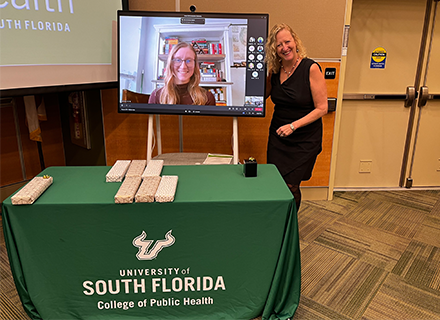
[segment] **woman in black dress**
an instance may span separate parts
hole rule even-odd
[[[287,24],[277,24],[271,29],[266,47],[266,60],[269,72],[267,80],[267,97],[270,96],[275,106],[269,132],[267,155],[267,163],[275,164],[286,182],[295,199],[297,210],[299,210],[301,200],[300,183],[310,179],[316,159],[322,148],[322,116],[326,114],[328,109],[326,84],[319,65],[307,57],[305,49],[296,33]]]

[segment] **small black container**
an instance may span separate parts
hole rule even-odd
[[[256,160],[244,160],[243,171],[244,176],[247,177],[256,177],[257,175],[257,164]]]

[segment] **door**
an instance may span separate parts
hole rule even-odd
[[[440,186],[440,137],[440,126],[439,120],[440,110],[437,99],[440,87],[439,56],[440,50],[438,40],[440,31],[432,32],[436,18],[435,13],[438,1],[428,0],[353,0],[349,34],[344,91],[344,99],[342,104],[339,140],[335,179],[335,188],[358,188],[429,186]],[[423,89],[426,105],[417,99],[419,88],[423,86],[428,87]]]
[[[430,22],[430,27],[427,31],[427,36],[425,58],[426,62],[425,67],[422,73],[421,82],[419,92],[419,100],[417,104],[419,113],[414,122],[414,139],[413,150],[410,150],[409,155],[408,167],[405,178],[405,186],[422,186],[420,187],[440,186],[440,25],[439,21],[440,9],[439,0],[432,3]],[[421,90],[424,94],[423,98],[421,95]]]

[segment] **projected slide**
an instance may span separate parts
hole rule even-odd
[[[116,81],[116,59],[115,55],[117,10],[121,10],[121,0],[102,0],[96,1],[82,0],[9,0],[0,2],[0,37],[1,41],[0,68],[2,75],[0,79],[0,88],[4,89],[86,83]]]

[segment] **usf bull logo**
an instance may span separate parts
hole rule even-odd
[[[160,251],[164,248],[173,245],[175,241],[175,237],[171,234],[173,230],[169,230],[165,235],[165,239],[161,240],[156,240],[154,246],[149,250],[150,247],[155,240],[145,240],[147,234],[143,230],[142,234],[133,239],[133,246],[140,248],[136,256],[138,260],[151,260],[155,259]]]

